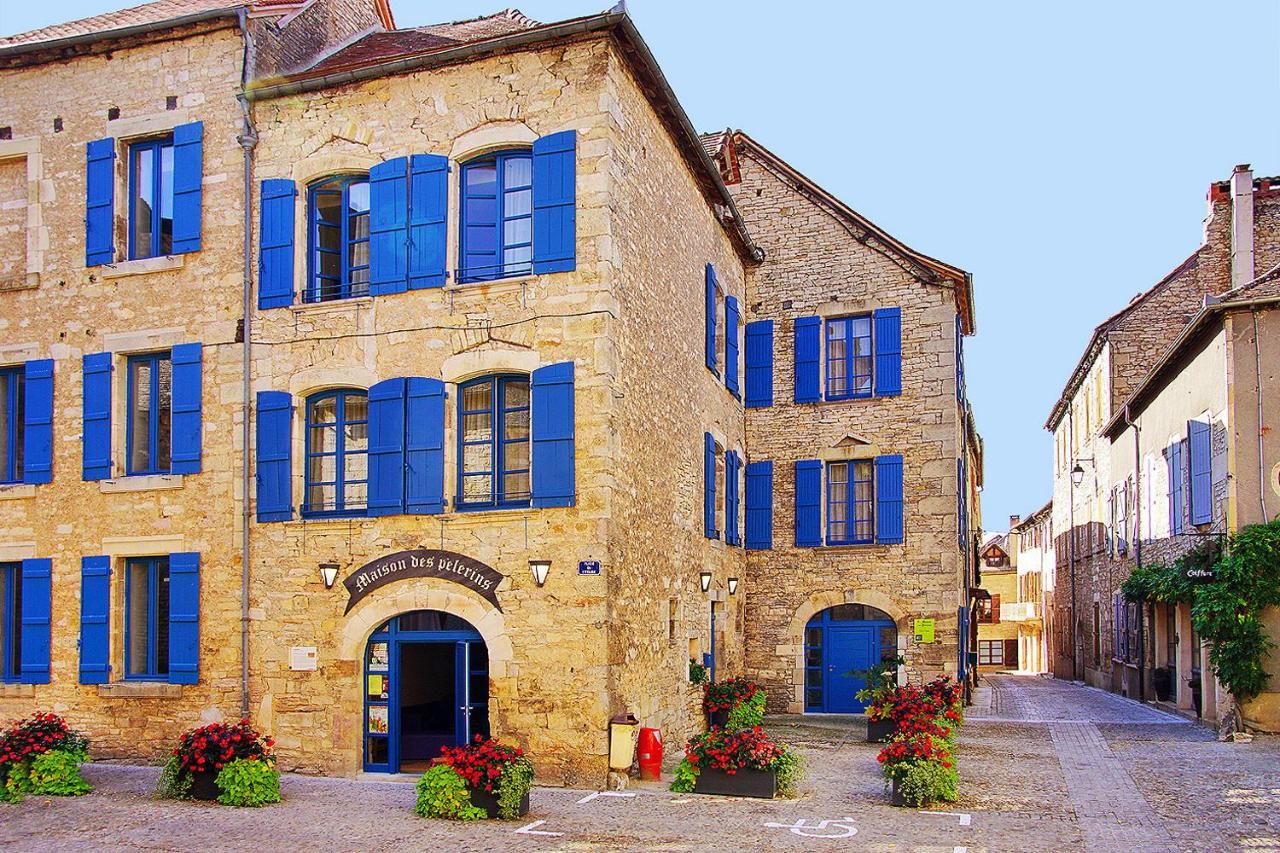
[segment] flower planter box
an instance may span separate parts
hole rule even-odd
[[[722,709],[711,713],[709,716],[709,725],[723,729],[727,726],[730,711],[727,709]]]
[[[694,793],[773,799],[776,795],[776,772],[744,768],[731,775],[724,771],[710,768],[704,768],[699,771],[694,789]]]
[[[194,799],[205,801],[215,801],[221,792],[216,783],[217,771],[203,771],[191,773],[192,781],[191,794]]]
[[[470,790],[471,801],[474,806],[484,810],[490,819],[496,819],[499,815],[498,794],[479,790]],[[529,793],[526,792],[521,801],[517,816],[525,816],[529,810]]]
[[[873,721],[868,719],[867,726],[867,743],[876,743],[889,740],[894,734],[896,730],[896,726],[892,719],[886,719]]]
[[[893,777],[891,786],[890,803],[893,807],[907,807],[907,803],[904,796],[900,791],[900,784],[899,779]]]

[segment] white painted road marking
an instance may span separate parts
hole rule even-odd
[[[802,819],[793,824],[770,822],[763,824],[768,828],[787,829],[794,834],[805,837],[828,838],[848,838],[856,834],[858,830],[853,824],[853,818],[846,817],[842,819],[822,820],[809,827],[807,820]],[[830,825],[835,831],[827,831]]]
[[[627,798],[636,797],[635,793],[616,792],[608,791],[594,792],[585,796],[576,802],[582,804],[592,801],[599,797],[618,797]]]
[[[535,828],[546,823],[546,820],[537,820],[529,824],[514,831],[514,834],[538,835],[543,836],[561,836],[564,834],[560,832],[540,831]]]
[[[924,811],[920,814],[927,814],[945,816],[950,816],[959,817],[959,826],[967,826],[971,825],[972,818],[971,814],[963,813],[956,813],[932,811]]]

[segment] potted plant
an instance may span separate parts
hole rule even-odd
[[[0,802],[16,803],[26,795],[78,796],[89,792],[92,787],[81,777],[80,766],[88,760],[88,741],[83,735],[69,727],[64,719],[55,714],[36,712],[32,716],[16,722],[0,734]]]
[[[762,723],[766,699],[764,691],[754,682],[741,676],[715,684],[707,684],[704,688],[703,709],[712,727],[735,729],[757,726]]]
[[[877,758],[887,782],[891,787],[891,803],[895,806],[923,806],[935,800],[953,801],[957,796],[958,780],[949,746],[945,739],[931,733],[898,734],[883,748]]]
[[[424,817],[441,817],[467,820],[481,817],[511,819],[527,814],[534,773],[533,765],[520,748],[504,745],[497,740],[476,735],[474,741],[458,748],[446,747],[442,752],[442,763],[424,775],[418,784],[418,805],[414,810]],[[459,804],[457,783],[448,778],[450,772],[457,776],[465,787],[471,809]]]
[[[692,739],[686,747],[686,756],[677,770],[671,791],[769,798],[777,796],[793,796],[802,770],[801,760],[795,751],[770,739],[760,726],[733,730],[713,729]]]
[[[906,661],[901,655],[894,659],[880,662],[868,669],[855,672],[854,675],[865,679],[867,685],[854,695],[864,706],[867,719],[867,742],[881,742],[891,737],[895,729],[895,725],[888,712],[890,707],[886,701],[896,688],[896,675],[898,667]]]
[[[157,790],[159,796],[183,798],[188,796],[207,801],[216,800],[228,805],[253,806],[279,801],[279,775],[274,765],[273,741],[252,727],[246,718],[235,724],[215,723],[187,731],[182,737],[161,775]]]
[[[691,684],[697,685],[704,684],[708,679],[708,668],[701,663],[697,662],[694,658],[690,658],[689,662],[688,679]]]
[[[1158,667],[1153,670],[1152,674],[1153,686],[1158,699],[1161,701],[1167,701],[1172,697],[1173,675],[1171,668],[1167,667]]]

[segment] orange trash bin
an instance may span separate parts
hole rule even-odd
[[[663,756],[663,747],[660,730],[656,728],[640,728],[637,748],[640,779],[653,781],[661,779],[661,771]]]

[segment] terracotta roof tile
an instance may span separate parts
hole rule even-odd
[[[8,36],[0,36],[0,48],[31,44],[73,37],[103,33],[135,26],[158,23],[197,13],[252,4],[252,0],[158,0],[149,3]]]

